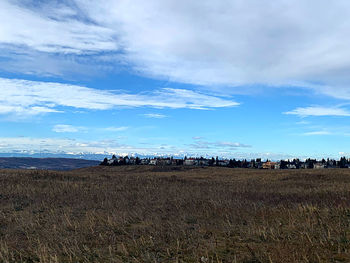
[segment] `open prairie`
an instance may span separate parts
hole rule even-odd
[[[0,262],[187,262],[323,262],[350,262],[350,169],[306,170],[259,170],[220,168],[153,167],[147,166],[125,166],[121,167],[96,167],[64,172],[13,170],[0,170]]]

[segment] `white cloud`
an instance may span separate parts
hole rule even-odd
[[[304,120],[296,122],[297,125],[309,125],[310,123],[310,122]]]
[[[250,145],[242,144],[243,143],[224,141],[210,142],[202,140],[198,137],[195,137],[193,138],[194,142],[188,146],[192,147],[190,148],[197,149],[213,149],[217,151],[221,151],[224,149],[232,150],[236,150],[238,148],[247,148],[251,147]]]
[[[58,1],[16,1],[2,0],[0,4],[0,44],[3,55],[5,49],[14,50],[11,54],[6,55],[10,72],[19,67],[22,73],[46,71],[52,74],[63,74],[62,68],[74,68],[66,66],[71,62],[83,67],[86,63],[75,61],[78,54],[96,54],[91,59],[98,64],[108,60],[118,67],[124,63],[132,67],[139,73],[180,82],[207,85],[211,88],[222,85],[232,87],[224,91],[256,89],[253,84],[258,83],[273,86],[288,86],[295,84],[310,88],[327,95],[342,99],[350,99],[350,77],[348,73],[350,68],[350,58],[348,29],[350,24],[350,1],[300,0],[293,1],[277,0],[272,2],[267,0],[237,0],[233,1],[221,0],[217,1],[209,0],[200,1],[172,0],[168,1],[154,0],[145,1],[139,0],[107,0],[102,2],[90,0]],[[57,60],[39,54],[56,54]],[[14,59],[18,56],[31,59]],[[41,64],[35,60],[39,57]]]
[[[330,2],[322,0],[294,1],[279,0],[272,2],[267,0],[201,1],[172,0],[168,1],[154,0],[147,1],[107,0],[102,5],[90,0],[76,0],[77,5],[100,25],[116,31],[123,48],[125,60],[132,63],[137,70],[149,75],[187,83],[207,85],[224,85],[233,86],[260,83],[268,85],[288,85],[296,81],[303,82],[310,86],[314,82],[326,84],[330,87],[350,84],[350,79],[347,73],[349,69],[350,52],[348,48],[350,41],[348,35],[350,3],[344,0]]]
[[[119,127],[109,127],[102,129],[106,131],[116,132],[125,131],[129,129],[129,127],[123,126]]]
[[[322,135],[329,135],[333,134],[328,131],[311,131],[313,132],[307,132],[302,134],[306,136]]]
[[[33,154],[37,153],[64,154],[103,154],[108,155],[112,154],[129,155],[135,153],[146,155],[153,155],[158,156],[162,155],[185,156],[215,156],[232,157],[232,151],[239,148],[238,144],[234,143],[234,149],[228,146],[224,146],[219,148],[215,148],[215,143],[211,144],[212,148],[208,151],[208,149],[201,147],[185,150],[186,147],[179,145],[158,144],[156,143],[147,144],[146,147],[137,145],[129,145],[120,143],[119,140],[110,140],[86,141],[67,138],[47,138],[25,137],[0,137],[0,153],[12,153]],[[244,154],[249,155],[249,153]]]
[[[244,158],[248,159],[257,158],[266,158],[274,160],[299,158],[303,159],[308,158],[325,158],[323,154],[302,156],[298,154],[293,155],[293,154],[266,152],[252,152],[236,151],[240,149],[243,150],[243,148],[237,148],[237,150],[226,148],[214,148],[210,151],[203,148],[186,150],[180,146],[175,146],[167,145],[165,148],[164,145],[150,144],[146,147],[142,147],[123,144],[116,140],[85,141],[65,138],[47,138],[25,137],[0,137],[0,153],[15,153],[30,154],[39,153],[62,154],[102,154],[107,156],[112,154],[127,155],[134,153],[149,155],[154,155],[158,156],[163,155],[186,156],[205,156],[210,157],[218,155],[220,157],[241,159]],[[331,154],[329,157],[333,157]]]
[[[121,144],[116,141],[112,140],[94,141],[82,141],[73,139],[51,138],[18,137],[0,137],[0,152],[28,152],[37,153],[41,152],[56,153],[72,153],[76,154],[81,153],[97,153],[112,152],[118,150],[126,150],[129,146]]]
[[[0,114],[14,114],[31,115],[50,112],[60,112],[59,107],[69,107],[93,110],[106,110],[115,108],[130,107],[174,108],[205,109],[225,107],[232,107],[240,104],[225,98],[208,95],[191,90],[175,89],[167,88],[152,92],[154,93],[131,94],[120,92],[95,89],[80,86],[49,82],[29,81],[25,80],[0,78]]]
[[[52,130],[53,131],[57,133],[73,133],[90,131],[94,131],[113,132],[118,132],[125,131],[129,129],[130,128],[126,126],[116,127],[96,128],[89,128],[80,126],[76,126],[63,124],[57,124],[59,125],[55,125]]]
[[[19,1],[10,1],[4,0],[0,2],[0,43],[10,45],[21,46],[44,52],[63,53],[84,53],[105,51],[117,49],[117,44],[114,38],[114,31],[110,29],[79,20],[79,14],[71,7],[65,6],[62,4],[54,4],[42,6],[42,8],[29,8]]]
[[[285,112],[284,114],[292,115],[296,115],[301,117],[314,116],[350,116],[350,112],[345,109],[340,108],[336,108],[328,107],[330,108],[318,106],[311,106],[309,107],[303,107],[305,108],[300,107],[295,109],[291,111]]]
[[[76,127],[71,125],[59,124],[57,125],[55,125],[52,130],[57,133],[74,133],[79,132],[80,129],[81,131],[81,127]]]
[[[57,113],[62,112],[48,107],[42,106],[35,106],[23,107],[20,105],[11,105],[11,103],[10,102],[7,106],[6,104],[8,103],[1,101],[1,94],[0,97],[0,101],[4,104],[0,105],[0,114],[7,114],[14,113],[20,115],[18,114],[29,115],[34,115],[46,113]]]
[[[251,147],[252,146],[236,142],[230,142],[225,141],[221,142],[217,142],[213,144],[217,147],[225,147],[232,148],[243,147],[243,148],[247,147]]]
[[[141,114],[145,117],[148,118],[153,118],[157,119],[166,118],[167,116],[163,114],[155,113],[149,113],[145,114]]]
[[[114,154],[126,155],[134,153],[149,155],[160,155],[164,154],[171,155],[181,152],[178,147],[168,146],[170,147],[164,147],[164,145],[152,144],[147,145],[147,147],[142,147],[135,145],[129,145],[121,143],[117,140],[111,139],[92,141],[86,141],[67,138],[46,138],[24,137],[0,137],[0,153],[17,153],[32,154],[36,153],[67,154],[79,154],[83,153],[88,154],[103,154],[107,155]]]

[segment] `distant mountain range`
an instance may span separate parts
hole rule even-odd
[[[5,153],[7,152],[0,153],[0,158],[5,157],[18,157],[23,158],[21,157],[40,158],[60,158],[77,159],[94,160],[101,161],[106,157],[112,156],[112,154],[106,153],[102,154],[88,153],[80,153],[72,154],[61,152],[56,153],[44,152],[35,152],[23,151],[21,152],[13,152]]]
[[[117,153],[113,152],[113,153],[108,152],[102,153],[88,153],[90,152],[82,153],[74,153],[74,154],[62,152],[50,153],[52,152],[38,152],[22,151],[20,152],[0,153],[0,157],[20,157],[43,158],[65,158],[76,159],[95,160],[102,161],[105,157],[110,158],[113,154],[117,156],[124,156],[128,155],[129,157],[150,158],[159,157],[168,158],[166,157],[184,158],[185,156],[198,157],[210,158],[214,156],[209,154],[183,153],[175,153],[171,154],[159,153],[152,153],[148,154],[138,153]],[[224,155],[219,157],[225,157]]]
[[[100,161],[92,160],[79,159],[69,158],[42,158],[20,157],[0,157],[0,169],[30,169],[65,170],[69,170],[87,167],[99,165]]]

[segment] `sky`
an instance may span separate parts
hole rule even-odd
[[[107,0],[103,1],[81,0],[0,0],[0,156],[20,154],[30,156],[39,154],[43,156],[64,154],[70,156],[82,155],[86,156],[133,155],[217,156],[225,158],[261,158],[266,159],[313,158],[350,156],[350,35],[350,1],[300,0],[205,0],[201,1],[173,0]]]

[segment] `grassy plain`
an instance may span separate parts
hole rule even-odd
[[[217,263],[222,262],[350,262],[350,169],[320,170],[273,171],[223,168],[201,168],[128,166],[124,167],[96,167],[65,172],[13,170],[0,170],[0,262],[171,262]]]

